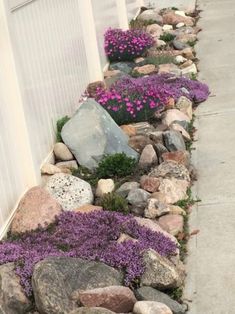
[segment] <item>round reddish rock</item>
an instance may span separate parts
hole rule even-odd
[[[185,151],[175,151],[171,152],[167,152],[162,154],[163,161],[174,161],[185,166],[185,167],[189,167],[190,161],[190,156],[189,152]]]
[[[22,233],[28,231],[37,229],[39,225],[45,227],[54,221],[56,216],[62,212],[62,207],[47,191],[42,188],[37,186],[32,188],[24,195],[19,204],[14,218],[12,223],[11,228],[12,233]]]
[[[183,216],[179,215],[169,214],[170,215],[166,215],[159,218],[158,222],[162,229],[166,231],[172,235],[175,236],[180,232],[183,232],[184,221]]]
[[[160,180],[158,178],[152,177],[145,175],[141,177],[140,184],[141,188],[147,191],[152,193],[158,191],[158,189],[160,185]]]
[[[187,17],[175,14],[172,10],[172,12],[167,13],[163,15],[163,24],[176,25],[180,23],[183,23],[188,26],[193,26],[195,22],[193,18],[191,17]]]
[[[127,313],[133,310],[134,305],[137,301],[133,293],[129,288],[121,286],[109,286],[111,287],[100,288],[89,290],[83,291],[79,293],[79,299],[83,306],[90,307],[102,307],[108,309],[117,313]]]

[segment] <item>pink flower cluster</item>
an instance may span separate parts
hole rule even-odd
[[[141,56],[145,53],[147,49],[153,46],[154,42],[153,38],[149,34],[144,31],[135,29],[131,30],[124,31],[120,29],[113,29],[109,28],[104,35],[105,39],[104,44],[105,52],[110,61],[128,61],[132,60],[137,57]]]
[[[112,86],[109,90],[98,88],[97,93],[96,99],[109,113],[112,117],[119,125],[121,124],[148,120],[153,114],[156,110],[162,108],[167,102],[170,97],[172,97],[171,93],[163,88],[157,88],[157,85],[143,84],[142,79],[134,79],[130,77],[125,77]]]

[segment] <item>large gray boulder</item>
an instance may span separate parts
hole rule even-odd
[[[89,262],[80,258],[60,257],[50,257],[36,264],[32,278],[32,284],[36,305],[40,313],[49,314],[66,314],[77,308],[76,298],[73,294],[78,290],[86,290],[111,286],[116,285],[122,285],[123,279],[123,275],[115,269],[100,262]]]
[[[31,303],[25,295],[22,288],[20,284],[20,278],[15,274],[14,269],[14,263],[10,263],[0,266],[0,314],[25,314],[31,307]]]
[[[151,287],[142,287],[138,289],[137,289],[135,293],[138,300],[141,301],[153,301],[162,303],[168,306],[174,314],[183,314],[186,312],[187,308],[185,305],[182,305],[176,301],[172,299],[166,294]]]
[[[75,114],[64,126],[61,133],[64,143],[68,146],[80,165],[84,166],[90,169],[97,167],[98,163],[104,155],[119,153],[123,152],[130,157],[137,158],[138,154],[128,146],[128,137],[114,121],[105,109],[93,99],[87,99],[78,109]]]

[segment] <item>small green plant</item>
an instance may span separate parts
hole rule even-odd
[[[160,36],[160,40],[162,40],[168,43],[169,42],[173,41],[175,37],[176,36],[170,33],[164,33],[164,34]]]
[[[99,178],[119,178],[127,176],[132,174],[133,173],[137,163],[135,159],[127,156],[123,153],[119,153],[111,155],[104,156],[104,157],[100,162],[96,170],[96,176]]]
[[[195,40],[191,41],[188,41],[187,43],[190,47],[194,47],[197,41]]]
[[[56,138],[57,142],[63,142],[61,135],[61,132],[63,127],[70,119],[70,117],[66,116],[63,117],[57,121],[56,126]]]
[[[131,72],[131,76],[134,78],[136,78],[144,76],[145,74],[140,73],[136,70],[134,70]]]
[[[191,73],[190,78],[192,80],[197,80],[197,74],[195,73]]]
[[[173,289],[168,291],[167,292],[171,298],[179,302],[180,301],[181,301],[183,294],[183,288],[180,287],[180,288]]]
[[[171,9],[175,11],[176,11],[180,10],[176,7],[172,7]]]
[[[77,169],[73,168],[72,171],[72,175],[73,175],[88,182],[93,186],[95,187],[97,185],[98,179],[95,173],[95,172],[90,171],[88,168],[81,166],[80,165]]]
[[[128,201],[121,196],[115,193],[108,193],[103,196],[102,196],[99,202],[98,201],[99,205],[103,207],[103,209],[111,211],[120,212],[126,214],[130,213],[129,212]]]
[[[153,56],[147,57],[144,62],[146,63],[144,64],[153,64],[157,66],[163,64],[176,63],[175,59],[176,58],[170,55],[164,54],[161,55],[155,56]]]

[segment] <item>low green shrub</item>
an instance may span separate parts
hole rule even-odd
[[[146,63],[144,64],[153,64],[157,66],[163,64],[176,63],[175,59],[176,58],[170,55],[164,54],[157,56],[151,56],[146,58],[144,62]]]
[[[63,142],[61,135],[61,133],[63,126],[70,120],[70,116],[69,118],[67,115],[63,117],[57,121],[56,126],[56,141],[59,142]]]
[[[137,163],[135,159],[127,156],[123,153],[116,153],[118,154],[108,155],[106,156],[100,161],[96,170],[96,176],[99,178],[119,178],[127,176],[133,174],[135,168]]]
[[[173,41],[175,37],[176,36],[170,33],[163,33],[165,34],[161,35],[159,39],[164,41],[168,43],[169,42]]]
[[[99,202],[99,205],[103,207],[103,209],[111,211],[120,212],[126,214],[128,214],[130,210],[129,209],[127,200],[121,196],[115,193],[108,193],[101,197],[101,198]]]

